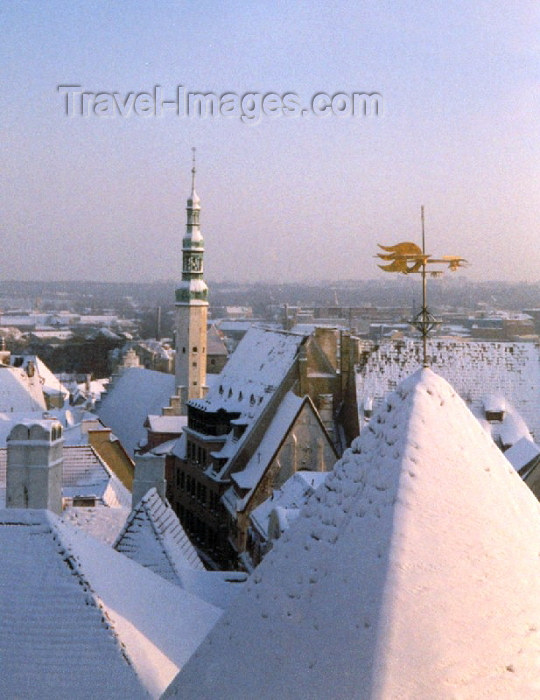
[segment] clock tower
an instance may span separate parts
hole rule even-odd
[[[193,149],[192,182],[190,195],[187,201],[187,220],[186,231],[182,241],[182,280],[176,291],[176,350],[175,371],[177,391],[180,397],[180,411],[183,416],[187,413],[186,402],[191,399],[202,398],[206,391],[207,329],[208,289],[203,277],[204,242],[200,230],[199,220],[200,210],[200,201],[195,189],[195,149]]]

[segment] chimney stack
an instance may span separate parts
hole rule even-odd
[[[14,426],[7,439],[6,508],[48,509],[57,514],[62,514],[63,443],[62,426],[57,420],[44,420],[36,421],[26,420]]]

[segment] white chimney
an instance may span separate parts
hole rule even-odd
[[[146,453],[147,454],[135,456],[135,471],[132,492],[132,507],[135,507],[151,488],[155,488],[162,499],[166,499],[165,461],[165,457]]]
[[[62,508],[63,443],[62,426],[58,421],[52,420],[35,421],[27,420],[14,426],[7,439],[6,507],[13,508],[47,509],[61,515]]]

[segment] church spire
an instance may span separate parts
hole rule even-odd
[[[187,215],[186,228],[182,241],[182,279],[176,291],[176,358],[175,365],[176,383],[181,400],[181,414],[185,414],[187,410],[186,402],[191,399],[200,398],[204,395],[206,382],[206,362],[208,289],[203,277],[204,247],[204,240],[201,234],[199,221],[200,211],[200,201],[195,189],[195,177],[196,173],[195,148],[193,148],[191,175],[191,191],[187,201],[186,211]]]
[[[200,201],[195,189],[196,163],[196,148],[193,146],[192,150],[191,187],[191,192],[187,202],[188,208],[188,213],[190,207],[193,209],[200,209]]]

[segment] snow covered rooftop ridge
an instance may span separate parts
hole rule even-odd
[[[503,397],[512,403],[523,418],[536,440],[540,438],[540,346],[530,343],[450,340],[434,339],[428,342],[428,351],[433,369],[452,384],[461,397],[473,406],[483,407],[482,399],[491,394]],[[407,339],[383,343],[369,356],[365,364],[357,370],[356,381],[358,403],[359,407],[367,396],[374,398],[376,403],[381,401],[385,394],[395,389],[399,383],[422,365],[422,343]]]
[[[198,555],[169,504],[162,500],[155,488],[151,488],[130,514],[122,531],[114,544],[114,548],[174,584],[182,585],[182,573],[186,567],[203,571],[204,567]]]
[[[346,698],[537,697],[540,691],[540,505],[451,386],[428,368],[408,377],[374,413],[373,419],[252,576],[247,585],[166,692],[165,697],[199,698],[274,697]]]
[[[190,405],[209,411],[216,411],[221,408],[231,412],[257,412],[257,406],[261,405],[282,381],[289,370],[306,336],[256,327],[252,327],[242,339],[230,359],[204,399],[190,401]]]

